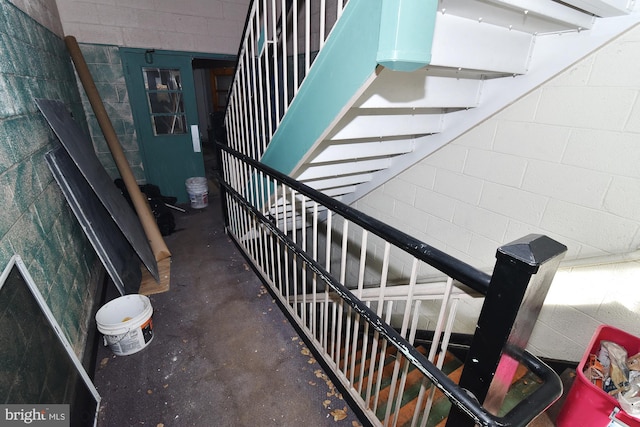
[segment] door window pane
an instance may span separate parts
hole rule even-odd
[[[156,115],[151,115],[152,123],[155,135],[182,134],[187,133],[186,124],[186,120],[184,115],[174,115],[170,116]]]
[[[183,134],[187,132],[180,73],[179,69],[142,68],[149,109],[151,123],[155,135]]]

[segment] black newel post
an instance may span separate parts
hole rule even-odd
[[[519,363],[514,359],[525,349],[547,293],[558,266],[568,248],[563,245],[543,235],[529,235],[498,249],[496,256],[497,260],[461,377],[459,384],[474,395],[490,413],[497,414]],[[452,407],[446,427],[474,427],[474,422],[455,407]],[[509,348],[509,354],[503,353],[505,346]]]

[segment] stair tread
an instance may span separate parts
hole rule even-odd
[[[404,425],[412,419],[413,415],[418,404],[419,397],[417,395],[409,402],[402,407],[399,412],[398,421],[397,425],[401,426]],[[448,377],[457,383],[459,380],[463,369],[462,365],[454,371],[449,374]],[[434,394],[433,401],[435,402],[444,396],[440,390],[436,390]],[[423,397],[422,408],[426,402],[426,397]]]
[[[401,401],[401,406],[398,412],[398,420],[397,425],[401,426],[413,417],[414,411],[417,405],[420,390],[423,383],[424,377],[420,371],[415,369],[408,373],[405,384]],[[442,370],[450,375],[460,368],[460,362],[451,353],[447,352],[445,358]],[[387,401],[391,390],[390,386],[381,391],[381,399],[383,402],[379,404],[378,411],[381,419],[386,411]],[[395,395],[393,400],[397,400],[397,395]],[[430,389],[430,385],[425,388]]]
[[[384,420],[388,404],[393,404],[391,414],[396,417],[395,426],[409,426],[419,403],[422,407],[418,410],[423,412],[430,393],[431,385],[425,384],[426,389],[423,393],[422,402],[419,402],[419,393],[424,380],[424,375],[411,364],[406,375],[399,411],[394,408],[398,399],[398,389],[406,363],[406,359],[400,355],[399,369],[392,402],[388,401],[392,391],[391,382],[397,359],[397,349],[390,344],[384,351],[385,362],[382,368],[381,388],[377,398],[376,414],[380,420]],[[509,393],[505,400],[500,415],[509,411],[525,396],[529,394],[538,387],[539,383],[535,376],[529,372],[523,365],[519,365],[514,375]],[[433,396],[427,427],[440,427],[445,425],[451,403],[440,390],[436,389]],[[464,366],[452,353],[446,351],[442,369],[453,382],[458,383]],[[374,343],[368,341],[364,361],[365,367],[362,390],[363,397],[365,397],[367,385],[370,377],[374,387],[379,375],[379,365],[371,369],[370,361],[371,347]],[[354,368],[354,386],[357,390],[360,385],[359,375],[361,368],[363,350],[359,348],[355,355],[356,361]],[[351,361],[354,354],[350,353],[347,358],[349,369],[346,376],[351,374]],[[415,348],[426,356],[427,349],[420,345]],[[377,343],[379,358],[380,347],[385,341],[381,340]],[[376,396],[370,396],[370,406],[376,401]],[[340,360],[344,362],[344,354]]]
[[[381,389],[378,399],[379,405],[382,403],[386,403],[391,392],[391,377],[395,368],[395,360],[385,366],[385,370],[383,372],[383,376],[386,374],[387,381],[382,382],[384,388]],[[407,374],[405,389],[409,386],[421,381],[424,377],[420,371],[411,366],[409,371]],[[416,347],[422,354],[426,354],[426,350],[423,346]],[[400,370],[404,369],[406,363],[404,357],[400,364]]]

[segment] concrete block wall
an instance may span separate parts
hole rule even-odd
[[[596,266],[565,267],[556,277],[531,342],[531,347],[540,355],[578,361],[597,324],[606,323],[636,333],[640,318],[640,293],[634,290],[640,281],[638,248],[640,241],[640,77],[640,26],[635,28],[581,61],[356,203],[357,208],[480,268],[491,270],[497,247],[530,233],[546,234],[568,246],[567,261],[599,256]],[[478,304],[470,302],[465,308],[472,312]]]
[[[131,108],[130,104],[119,50],[117,46],[80,43],[80,48],[115,132],[136,180],[143,185],[146,181],[142,158],[138,142]],[[113,179],[118,178],[120,174],[84,90],[78,79],[79,89],[95,151],[102,164]]]
[[[223,54],[237,54],[250,0],[189,0],[177,2],[168,0],[152,1],[115,2],[111,0],[51,0],[58,8],[62,29],[65,35],[72,35],[77,39],[131,168],[138,182],[142,184],[146,182],[141,152],[137,139],[122,66],[118,51],[118,47],[126,47]],[[80,90],[95,150],[101,162],[113,179],[120,176],[83,90],[80,85]]]
[[[57,0],[60,15],[65,35],[74,35],[82,43],[196,52],[228,54],[237,54],[239,43],[242,34],[250,0],[139,0],[126,2],[109,0]]]
[[[4,267],[13,254],[19,254],[23,259],[46,301],[78,355],[83,354],[96,288],[103,275],[103,271],[92,248],[50,172],[44,157],[49,150],[59,146],[59,142],[36,107],[34,98],[60,99],[67,104],[76,119],[87,128],[70,58],[61,37],[45,27],[7,0],[0,0],[0,196],[3,206],[0,212],[0,269]],[[18,2],[30,13],[47,23],[42,17],[55,15],[55,1]]]
[[[21,10],[37,22],[57,35],[62,37],[63,32],[57,5],[55,0],[41,0],[37,1],[29,0],[7,0]]]

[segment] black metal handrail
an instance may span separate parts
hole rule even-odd
[[[348,219],[432,266],[454,279],[480,293],[486,295],[490,282],[491,276],[484,272],[393,227],[361,212],[312,188],[225,145],[217,143],[219,147],[246,163],[262,171],[277,180],[284,183],[291,188]]]
[[[386,323],[374,312],[292,240],[258,209],[219,176],[224,201],[226,192],[252,214],[255,218],[284,244],[351,307],[403,355],[447,397],[458,411],[465,414],[469,421],[484,426],[525,426],[562,395],[562,384],[558,376],[550,367],[528,352],[521,349],[505,347],[502,352],[521,363],[544,382],[535,392],[519,403],[502,418],[488,412],[469,391],[455,383],[422,354],[408,341],[392,327]],[[469,265],[402,232],[316,191],[311,188],[228,147],[218,143],[219,148],[256,169],[345,217],[349,220],[405,250],[417,258],[440,269],[451,277],[484,294],[488,290],[491,277]]]

